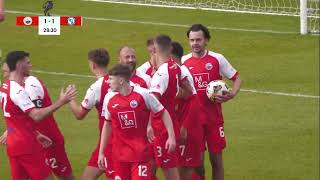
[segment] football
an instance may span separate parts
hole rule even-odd
[[[212,101],[214,101],[215,97],[215,96],[219,95],[223,95],[225,91],[229,92],[230,90],[227,84],[222,80],[213,80],[215,81],[211,81],[208,85],[206,89],[206,93],[208,98]]]

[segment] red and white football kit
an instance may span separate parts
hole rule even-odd
[[[209,151],[216,153],[222,152],[226,145],[226,142],[224,132],[224,122],[220,103],[214,103],[210,101],[206,94],[206,88],[209,82],[215,80],[219,80],[223,77],[233,80],[236,78],[238,73],[227,60],[223,55],[209,51],[208,50],[203,57],[199,58],[193,57],[191,53],[182,57],[183,64],[187,67],[191,74],[193,78],[193,82],[195,87],[197,91],[198,96],[203,108],[203,112],[206,116],[205,120],[207,124],[205,128],[205,137],[208,147]]]
[[[187,80],[191,86],[193,91],[192,95],[186,99],[182,98],[177,99],[177,118],[179,122],[180,128],[184,127],[187,131],[187,137],[185,143],[179,145],[180,156],[179,157],[179,165],[186,167],[198,167],[200,164],[200,157],[202,150],[204,146],[203,140],[204,136],[204,124],[201,111],[200,102],[193,84],[192,77],[190,73],[186,67],[182,65],[180,68],[181,70],[181,80]]]
[[[104,119],[101,115],[102,110],[103,106],[103,101],[105,96],[108,92],[109,90],[109,86],[107,82],[109,78],[108,74],[107,76],[101,77],[94,83],[89,87],[83,100],[81,104],[81,107],[86,110],[89,111],[95,106],[98,114],[99,122],[99,137],[97,146],[93,152],[90,159],[88,163],[88,166],[99,168],[98,165],[98,159],[100,144],[101,133],[104,121]],[[112,146],[111,141],[108,142],[110,142],[105,149],[105,156],[107,160],[108,164],[107,168],[105,172],[107,177],[112,178],[113,176],[112,160],[111,156],[111,152]]]
[[[151,80],[150,76],[149,76],[146,74],[140,72],[136,70],[135,70],[132,75],[130,79],[130,81],[134,83],[134,84],[144,88],[148,89],[150,85],[150,80]]]
[[[102,115],[104,116],[106,120],[112,123],[112,156],[114,164],[115,175],[115,179],[130,180],[151,180],[151,166],[150,162],[152,155],[147,137],[147,127],[148,125],[150,112],[160,114],[164,111],[164,107],[162,105],[156,98],[155,96],[146,89],[138,86],[131,86],[132,88],[131,93],[125,96],[115,92],[110,92],[105,96]]]
[[[7,129],[7,142],[6,146],[10,164],[12,180],[18,180],[25,179],[29,178],[33,180],[42,180],[50,175],[50,169],[45,163],[45,157],[40,144],[36,139],[36,130],[34,125],[34,121],[27,114],[35,107],[24,88],[16,82],[8,80],[2,84],[1,91],[1,102],[4,115],[4,119],[6,123]]]
[[[157,69],[157,68],[153,66],[150,62],[151,61],[148,61],[146,62],[137,68],[136,70],[143,74],[146,74],[150,76],[151,78],[154,74],[154,73]]]
[[[161,104],[166,108],[169,113],[172,120],[173,126],[175,133],[176,139],[180,138],[179,137],[179,123],[177,120],[175,109],[176,101],[176,95],[178,91],[181,74],[180,68],[174,61],[170,59],[165,63],[160,66],[157,71],[153,76],[151,80],[151,85],[150,92],[151,92],[159,96]],[[155,137],[154,142],[154,156],[155,162],[158,167],[166,168],[170,168],[177,167],[179,163],[178,162],[179,155],[178,148],[173,152],[169,154],[165,148],[165,144],[168,137],[168,134],[165,127],[161,117],[151,113],[151,124],[153,128]]]
[[[53,143],[50,147],[44,149],[46,160],[47,165],[51,168],[55,175],[60,176],[68,176],[72,171],[72,169],[65,150],[64,143],[64,138],[54,118],[53,113],[43,120],[39,122],[35,122],[35,126],[38,131],[51,139]],[[37,108],[42,108],[50,106],[52,103],[50,97],[46,88],[40,80],[33,76],[28,76],[25,80],[24,88],[28,95],[31,100]]]

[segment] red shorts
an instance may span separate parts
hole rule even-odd
[[[67,156],[64,146],[65,145],[55,145],[53,146],[43,150],[45,150],[45,161],[46,163],[51,169],[54,174],[59,177],[66,176],[70,175],[72,172],[72,168]]]
[[[201,152],[203,152],[204,143],[203,138],[204,140],[204,135],[202,131],[201,133],[199,128],[198,130],[200,131],[194,132],[196,131],[191,132],[189,131],[187,132],[187,136],[186,143],[184,144],[180,144],[179,147],[179,164],[180,166],[189,167],[198,167],[200,164],[201,160]]]
[[[111,157],[112,145],[109,145],[109,143],[105,149],[105,154],[107,165],[107,167],[104,172],[107,178],[113,179],[114,175],[113,162]],[[87,165],[93,167],[99,168],[98,165],[99,148],[99,144],[93,152],[89,160]]]
[[[128,179],[135,180],[151,180],[151,163],[149,162],[141,162],[137,163],[129,162],[114,162],[115,175],[114,180],[130,180]]]
[[[179,164],[179,159],[178,142],[175,150],[169,154],[166,148],[165,149],[165,144],[167,140],[167,135],[164,136],[161,136],[157,137],[154,139],[153,148],[153,152],[156,166],[158,167],[165,168],[173,168],[178,166]]]
[[[209,153],[210,152],[215,153],[219,153],[223,151],[223,150],[226,146],[226,141],[224,131],[224,125],[222,124],[217,124],[219,125],[214,125],[206,126],[205,131],[205,137],[207,144]]]
[[[27,179],[29,178],[33,180],[42,180],[48,177],[51,173],[50,169],[45,163],[45,157],[43,153],[44,152],[37,152],[37,153],[25,155],[9,157],[9,159],[11,171],[12,180],[18,180]]]

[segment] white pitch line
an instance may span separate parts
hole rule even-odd
[[[282,96],[300,97],[305,98],[319,99],[320,97],[320,96],[308,95],[304,94],[292,93],[279,92],[269,91],[265,91],[250,89],[241,89],[241,91],[246,92],[256,93],[263,94],[275,95]],[[76,74],[72,73],[58,72],[54,72],[39,70],[33,70],[33,72],[43,74],[55,75],[62,76],[78,77],[89,78],[95,78],[95,76],[90,75]]]
[[[83,17],[83,19],[101,21],[106,21],[122,23],[140,24],[147,25],[161,26],[176,27],[181,27],[186,28],[190,27],[190,25],[182,24],[175,24],[160,22],[143,21],[139,21],[123,19],[108,18],[100,17]],[[216,27],[208,26],[208,29],[217,30],[230,31],[249,32],[265,33],[278,34],[299,34],[299,32],[295,32],[289,31],[291,32],[283,31],[266,30],[260,29],[262,30],[250,29],[237,28],[221,27]],[[40,13],[39,13],[23,11],[7,10],[5,11],[8,13],[17,14],[36,15],[44,15]],[[58,14],[55,15],[59,16]]]

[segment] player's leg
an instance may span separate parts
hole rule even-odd
[[[96,167],[91,166],[87,166],[84,171],[81,177],[81,180],[96,180],[105,172],[100,169]]]
[[[94,150],[94,151],[91,156],[86,168],[85,169],[82,175],[81,180],[95,180],[99,178],[104,172],[104,170],[99,169],[97,164],[98,160],[99,146]]]
[[[215,125],[209,128],[211,129],[211,130],[207,137],[207,141],[211,165],[213,174],[212,177],[215,180],[224,180],[224,171],[222,153],[225,147],[226,147],[226,143],[223,124],[219,124],[221,125]]]
[[[19,156],[19,161],[30,179],[33,180],[53,180],[53,176],[52,176],[50,168],[46,165],[45,161],[45,157],[44,153],[40,152],[39,152],[32,154],[28,155],[24,155],[20,157]]]
[[[179,167],[179,171],[180,177],[181,180],[188,180],[191,178],[193,171],[194,173],[194,168],[192,167]]]
[[[212,177],[213,177],[214,180],[224,180],[224,170],[223,163],[222,152],[218,153],[209,153],[210,155],[210,160],[212,168],[212,172],[214,173]]]
[[[19,161],[18,157],[9,157],[9,159],[11,174],[12,180],[24,180],[28,179],[28,176],[23,167],[19,162]]]
[[[54,174],[56,175],[59,180],[75,180],[75,178],[73,174],[72,173],[72,168],[66,153],[64,146],[64,144],[60,144],[62,145],[55,145],[46,149],[46,162],[49,166]]]
[[[167,180],[179,180],[179,172],[177,167],[173,167],[175,168],[162,168],[163,173],[166,179]]]
[[[204,152],[201,152],[200,155],[200,166],[196,167],[194,172],[192,176],[194,180],[195,179],[205,180],[205,175],[204,160]]]
[[[179,178],[178,163],[179,156],[178,152],[178,148],[176,148],[176,150],[170,153],[168,153],[166,147],[165,149],[165,145],[167,138],[167,134],[165,134],[155,138],[154,143],[154,156],[155,162],[157,167],[161,167],[164,174],[167,180],[178,180]]]

